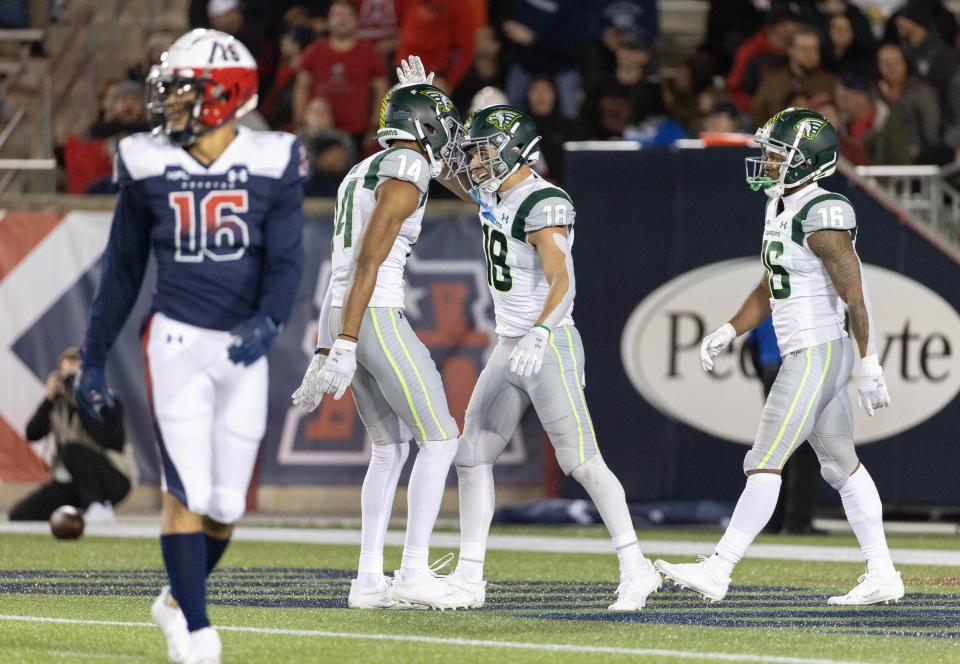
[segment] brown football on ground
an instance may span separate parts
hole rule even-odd
[[[73,506],[65,505],[55,510],[49,520],[51,531],[54,537],[58,539],[77,539],[83,534],[84,528],[84,521],[83,516],[79,509]]]

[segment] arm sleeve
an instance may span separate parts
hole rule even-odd
[[[90,418],[85,415],[82,409],[78,410],[82,424],[87,433],[103,448],[118,451],[122,451],[126,439],[122,403],[114,394],[114,407],[105,407],[101,410],[102,422]]]
[[[302,235],[304,222],[302,209],[304,194],[304,180],[306,176],[308,163],[305,149],[299,140],[293,140],[290,161],[277,187],[277,193],[265,227],[265,253],[259,309],[279,325],[287,323],[300,282],[303,260]]]
[[[576,212],[574,207],[568,196],[560,190],[555,188],[541,190],[530,195],[519,208],[516,219],[523,224],[523,233],[528,234],[549,227],[570,227],[574,224]]]
[[[815,202],[808,208],[800,221],[803,233],[807,234],[821,230],[854,230],[857,226],[855,213],[852,206],[847,199],[838,195],[831,195],[830,197]]]
[[[318,327],[317,348],[331,349],[333,342],[329,329],[329,321],[332,298],[332,285],[333,281],[332,276],[327,286],[323,302],[321,306],[318,321]]]
[[[153,221],[140,184],[132,179],[123,164],[122,151],[117,152],[114,178],[120,188],[107,246],[101,259],[101,276],[91,308],[90,316],[82,353],[83,362],[89,366],[103,367],[111,349],[134,305],[142,283],[150,252],[150,233]]]
[[[47,435],[50,431],[50,416],[54,402],[48,399],[44,399],[26,425],[25,433],[27,441],[36,441],[41,439]]]
[[[430,169],[425,157],[410,149],[402,148],[385,155],[379,165],[377,186],[387,179],[396,179],[409,182],[415,185],[422,195],[427,194],[430,178]]]
[[[867,312],[868,324],[869,330],[867,344],[867,355],[873,355],[877,354],[876,331],[875,320],[872,313],[872,307],[866,280],[863,268],[862,261],[860,267],[861,287],[864,304]]]

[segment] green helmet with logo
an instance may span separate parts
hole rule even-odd
[[[762,188],[770,198],[779,198],[785,191],[829,176],[835,172],[839,156],[838,137],[835,129],[823,115],[807,108],[788,108],[775,115],[756,131],[754,139],[763,149],[761,156],[746,158],[747,183],[755,191]],[[771,165],[776,167],[779,175],[776,180],[768,175],[767,168]],[[779,155],[783,161],[770,159],[771,154]]]
[[[382,100],[377,135],[380,145],[386,147],[394,140],[416,141],[423,149],[430,164],[433,177],[440,176],[444,162],[453,152],[461,130],[459,115],[452,101],[437,87],[426,84],[395,86]]]
[[[537,133],[535,123],[530,116],[508,105],[495,105],[478,110],[467,119],[464,128],[466,135],[460,143],[460,148],[467,153],[478,152],[480,162],[474,161],[468,171],[472,186],[487,192],[496,192],[505,179],[515,172],[521,165],[534,163],[540,158],[539,143],[541,138]]]

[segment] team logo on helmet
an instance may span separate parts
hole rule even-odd
[[[505,109],[501,109],[489,115],[486,119],[486,123],[496,128],[501,131],[507,131],[513,124],[516,119],[520,116],[519,112]]]
[[[421,95],[429,97],[437,106],[441,113],[450,113],[454,108],[454,104],[446,95],[436,90],[423,89],[418,91]]]
[[[815,118],[804,118],[795,125],[794,129],[796,134],[800,135],[804,139],[812,139],[816,137],[821,130],[827,123],[823,120]]]

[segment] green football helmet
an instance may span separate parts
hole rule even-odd
[[[835,129],[823,115],[807,108],[788,108],[771,117],[754,135],[754,140],[763,148],[760,157],[746,157],[746,182],[755,191],[763,189],[769,198],[778,198],[784,195],[785,191],[829,176],[835,172],[839,156],[838,137]],[[775,180],[767,171],[775,169],[778,174]],[[772,154],[779,155],[782,159],[771,159]]]
[[[400,140],[416,141],[423,149],[430,165],[432,177],[439,177],[447,160],[457,152],[456,147],[462,132],[458,111],[451,100],[437,87],[427,84],[395,86],[382,100],[377,135],[378,141],[382,147],[387,147],[391,141]],[[451,168],[454,172],[458,165]]]
[[[465,135],[459,144],[471,189],[494,193],[499,189],[503,181],[525,164],[532,165],[540,158],[539,143],[541,138],[531,117],[513,107],[505,105],[495,105],[478,110],[468,118],[464,126]]]

